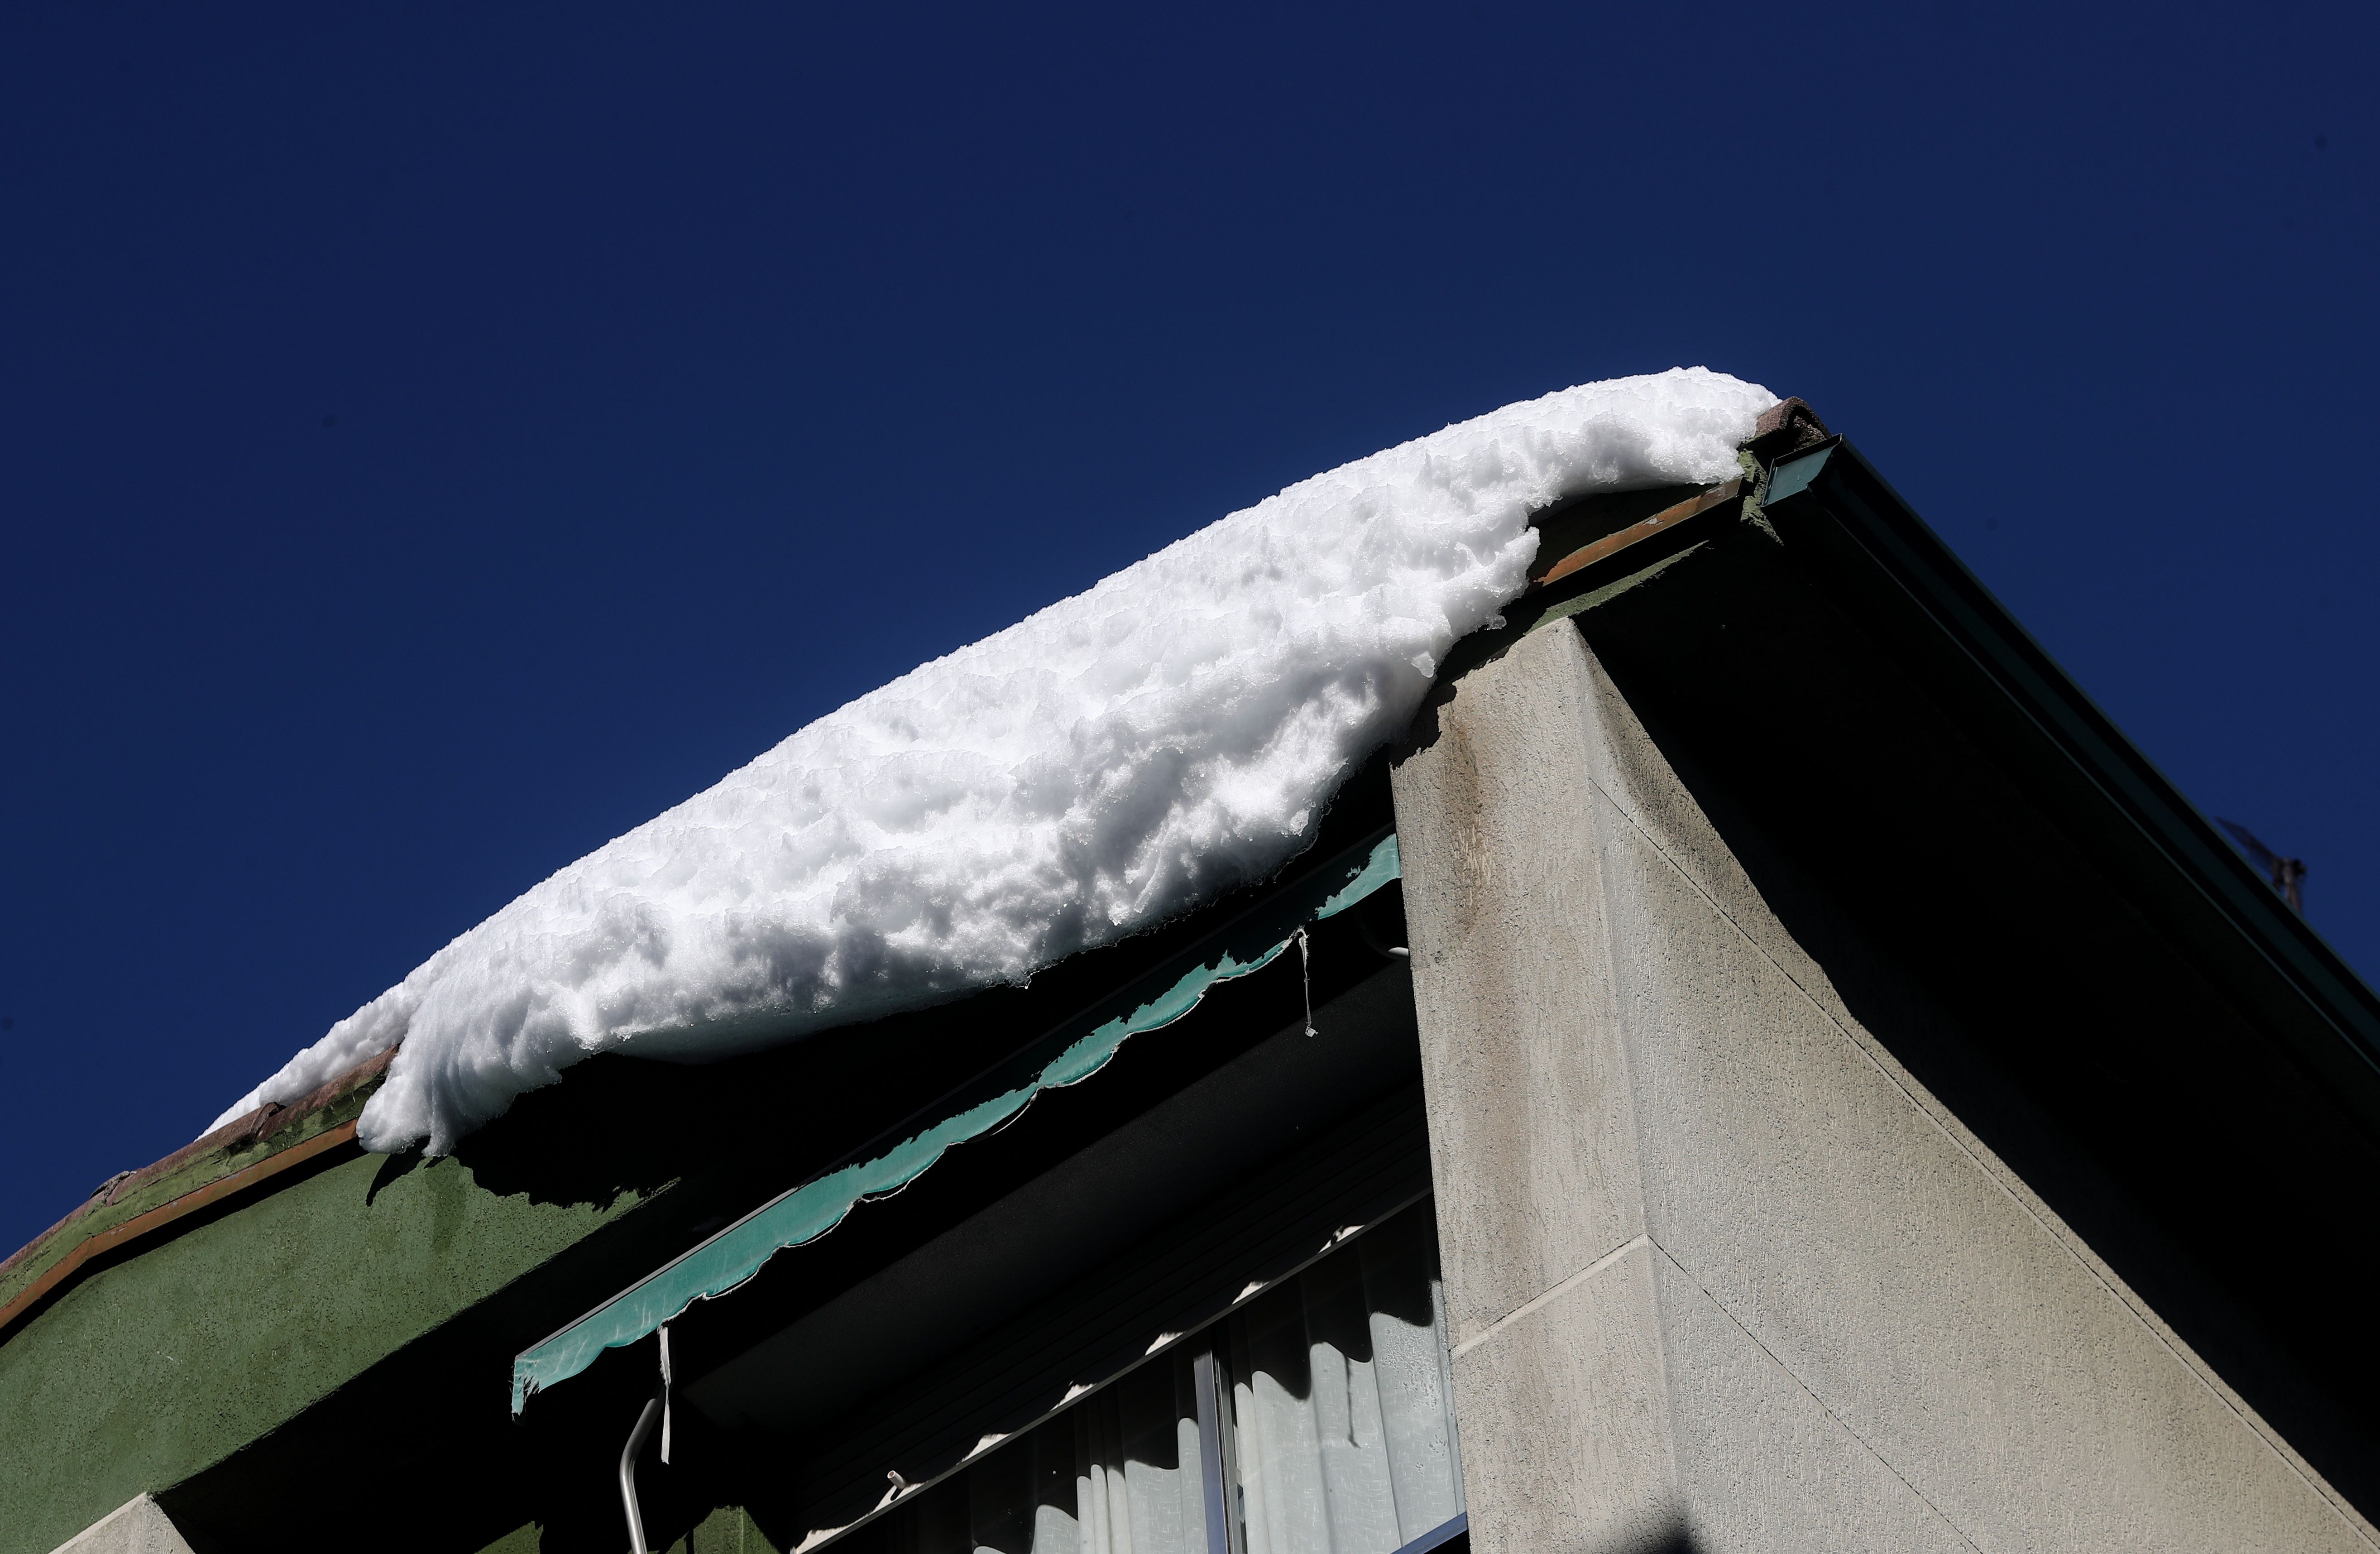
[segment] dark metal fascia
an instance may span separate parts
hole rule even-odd
[[[2212,824],[2093,701],[1847,440],[1839,436],[1779,460],[1770,474],[1762,506],[1795,562],[1814,566],[1827,590],[1864,624],[1905,641],[1931,637],[1937,680],[1946,668],[1969,686],[1937,686],[1971,703],[1980,691],[2036,733],[2134,836],[2164,862],[2168,881],[2213,910],[2335,1035],[2338,1051],[2307,1053],[2318,1069],[2363,1091],[2358,1110],[2371,1125],[2380,1094],[2380,997],[2218,836]]]

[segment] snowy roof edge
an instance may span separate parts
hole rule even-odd
[[[680,1060],[722,1057],[1009,981],[1175,917],[1204,900],[1270,875],[1310,843],[1314,820],[1342,776],[1404,727],[1456,642],[1489,622],[1527,586],[1537,511],[1590,492],[1724,480],[1779,401],[1765,388],[1698,368],[1583,385],[1492,412],[1301,481],[986,639],[930,662],[818,720],[710,788],[537,884],[304,1050],[217,1121],[300,1094],[373,1052],[397,1050],[358,1127],[366,1147],[390,1152],[421,1142],[436,1154],[587,1056],[611,1050]]]

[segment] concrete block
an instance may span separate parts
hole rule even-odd
[[[1479,1554],[1650,1553],[1674,1546],[1682,1523],[1651,1247],[1639,1235],[1516,1313],[1454,1348],[1452,1372],[1474,1548]]]
[[[1463,678],[1394,776],[1469,1501],[1482,1548],[1709,1548],[2374,1549],[2370,1530],[1849,1014],[1820,964],[1780,923],[1574,630],[1541,630]]]
[[[55,1554],[193,1554],[189,1547],[154,1499],[143,1493],[57,1548]]]
[[[1426,1037],[1423,1045],[1441,1238],[1460,1245],[1445,1261],[1450,1334],[1457,1343],[1643,1231],[1630,1095],[1604,939],[1581,675],[1560,673],[1561,644],[1579,650],[1568,629],[1525,637],[1506,660],[1463,680],[1435,742],[1394,772],[1417,1008]]]
[[[1950,1554],[1974,1547],[1657,1246],[1649,1250],[1664,1351],[1677,1360],[1665,1366],[1684,1545],[1698,1549],[1799,1551],[1823,1548],[1862,1554]]]

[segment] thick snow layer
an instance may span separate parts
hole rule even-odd
[[[1409,722],[1448,650],[1522,592],[1537,538],[1528,516],[1554,500],[1591,490],[1727,479],[1772,394],[1722,374],[1695,368],[1576,387],[1495,411],[1297,483],[984,640],[932,662],[821,718],[710,788],[556,873],[444,947],[226,1110],[217,1126],[268,1100],[288,1101],[401,1039],[404,1045],[360,1120],[361,1141],[383,1152],[424,1140],[437,1153],[588,1055],[611,1050],[683,1061],[714,1058],[1027,977],[1067,954],[1121,938],[1278,868],[1304,847],[1337,783]]]

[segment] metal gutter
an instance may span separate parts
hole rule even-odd
[[[2053,810],[2107,848],[2187,942],[2254,979],[2259,969],[2287,988],[2303,1014],[2313,1015],[2327,1040],[2307,1040],[2306,1022],[2283,1019],[2301,1057],[2338,1087],[2366,1129],[2380,1136],[2380,998],[2222,839],[2212,824],[2125,735],[1846,440],[1835,437],[1778,459],[1758,504],[1791,558],[1813,565],[1822,588],[1857,619],[1912,650],[1910,661],[1940,692],[2010,734]]]

